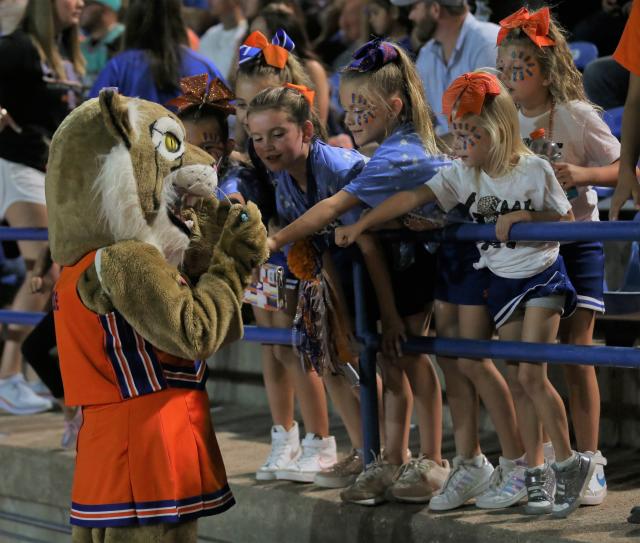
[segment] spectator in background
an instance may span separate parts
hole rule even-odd
[[[412,5],[410,19],[415,25],[418,38],[427,42],[419,51],[416,66],[424,85],[426,97],[436,116],[436,133],[442,135],[448,131],[447,119],[441,112],[442,96],[453,80],[463,73],[470,72],[482,67],[496,67],[496,41],[499,27],[492,23],[478,21],[470,12],[466,0],[391,0],[396,6]]]
[[[30,0],[20,24],[16,30],[0,37],[0,216],[5,218],[11,227],[47,228],[47,215],[44,186],[49,141],[60,123],[78,101],[80,88],[79,78],[84,74],[84,60],[80,51],[78,25],[84,0],[46,1]],[[50,409],[51,403],[35,394],[26,383],[21,372],[20,344],[28,332],[25,327],[12,325],[7,330],[0,368],[0,408],[14,414],[30,414]],[[48,293],[36,296],[29,294],[30,273],[27,281],[23,283],[14,300],[11,309],[15,311],[40,311],[49,298]],[[19,241],[18,245],[29,271],[45,243],[35,241]]]
[[[583,74],[585,90],[589,99],[604,109],[609,109],[622,106],[625,100],[629,83],[629,72],[613,58],[612,53],[620,38],[630,11],[632,2],[623,0],[602,0],[602,10],[578,25],[574,30],[574,39],[591,41],[595,43],[599,49],[600,57],[587,65]]]
[[[390,0],[370,0],[367,8],[368,20],[374,34],[389,41],[396,42],[412,56],[414,51],[411,42],[411,22],[409,19],[409,8],[406,6],[397,6],[392,4]]]
[[[80,26],[85,36],[80,45],[81,50],[86,62],[86,70],[84,80],[85,85],[90,88],[100,72],[111,58],[121,49],[124,30],[124,25],[118,21],[118,15],[121,8],[121,0],[87,0],[80,19]]]
[[[27,2],[27,0],[0,0],[0,36],[10,34],[15,30],[23,16]]]
[[[208,29],[201,38],[200,45],[200,53],[212,61],[218,68],[225,78],[229,78],[233,61],[236,57],[236,52],[248,29],[248,24],[241,5],[240,0],[209,0],[210,13],[218,19],[219,23]]]
[[[630,72],[628,91],[625,106],[622,127],[622,143],[618,183],[612,201],[609,216],[611,220],[616,220],[620,209],[629,197],[633,198],[636,209],[640,208],[640,184],[638,180],[636,166],[640,158],[640,83],[640,56],[638,52],[640,48],[640,1],[636,0],[633,5],[629,18],[622,37],[614,55],[615,60]],[[636,510],[635,516],[640,517],[640,512]],[[635,522],[639,522],[640,518],[635,518]]]
[[[251,31],[259,30],[270,40],[281,27],[295,43],[295,53],[302,62],[313,84],[318,115],[320,122],[326,124],[329,114],[330,89],[326,71],[318,57],[311,48],[304,26],[293,10],[288,5],[281,3],[275,3],[266,6],[252,22]]]
[[[124,51],[110,60],[99,75],[90,92],[90,97],[96,97],[103,87],[118,87],[120,93],[126,96],[134,96],[162,104],[180,95],[179,80],[183,77],[205,73],[211,78],[223,78],[216,66],[203,56],[189,49],[185,25],[181,15],[181,0],[156,0],[154,9],[149,9],[149,3],[145,0],[131,0],[127,13],[125,22]]]
[[[335,3],[334,7],[339,8],[339,14],[337,18],[338,30],[334,31],[335,13],[331,8],[327,8],[327,15],[332,14],[334,17],[329,17],[323,22],[326,26],[322,33],[322,38],[314,44],[314,48],[322,58],[325,64],[330,67],[330,72],[337,72],[351,61],[352,54],[366,39],[364,12],[364,0],[345,0]]]

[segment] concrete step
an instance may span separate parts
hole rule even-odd
[[[270,421],[263,409],[223,405],[212,410],[217,433],[237,505],[225,514],[200,520],[200,541],[211,543],[293,542],[298,543],[361,542],[365,543],[428,542],[612,543],[640,537],[640,529],[626,523],[626,517],[631,507],[640,501],[637,452],[629,449],[613,449],[603,451],[608,458],[607,477],[610,493],[603,506],[581,509],[565,521],[525,516],[519,507],[493,512],[480,511],[471,505],[449,513],[435,514],[418,505],[387,504],[371,508],[341,503],[338,490],[325,490],[314,486],[283,482],[257,483],[253,473],[268,454]],[[49,413],[30,417],[0,416],[0,543],[39,542],[54,543],[69,541],[68,510],[74,455],[57,447],[63,430],[61,414]],[[485,435],[482,440],[483,448],[494,463],[497,457],[497,444],[494,435]],[[348,447],[343,429],[335,425],[339,447],[345,453]],[[453,445],[449,437],[444,444],[444,456],[453,457]],[[417,453],[417,436],[412,431],[412,450]]]

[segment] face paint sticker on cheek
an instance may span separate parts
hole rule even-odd
[[[368,102],[362,95],[358,94],[352,93],[351,98],[351,104],[354,114],[354,123],[360,127],[365,124],[368,124],[370,120],[375,119],[374,107],[368,103]]]

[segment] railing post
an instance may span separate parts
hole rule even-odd
[[[364,462],[365,467],[373,461],[380,450],[380,443],[378,419],[376,367],[376,361],[377,343],[374,331],[370,330],[367,316],[366,297],[364,285],[364,275],[362,263],[356,259],[353,265],[353,276],[355,303],[356,336],[362,343],[363,347],[360,353],[359,363],[360,383],[360,404],[361,420],[363,432]]]

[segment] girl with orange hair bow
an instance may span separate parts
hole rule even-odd
[[[568,195],[576,221],[599,221],[598,198],[592,184],[611,185],[616,183],[619,169],[620,145],[594,106],[588,101],[583,88],[582,76],[575,66],[563,30],[550,16],[546,8],[530,14],[524,8],[500,22],[502,28],[498,37],[498,67],[501,77],[519,108],[520,131],[523,138],[528,138],[532,132],[543,129],[548,140],[556,142],[560,147],[560,157],[552,163],[556,176]],[[602,242],[565,242],[560,248],[571,280],[577,292],[577,310],[560,328],[561,342],[591,346],[596,313],[603,313],[604,252]],[[594,366],[565,365],[563,369],[568,391],[570,411],[575,433],[577,450],[591,455],[597,465],[597,469],[583,502],[593,506],[602,503],[607,492],[603,466],[607,462],[597,449],[600,417],[600,394]],[[548,444],[545,448],[547,458],[553,458],[553,450]]]
[[[475,267],[489,269],[487,303],[501,340],[550,343],[555,341],[561,316],[570,314],[576,306],[576,293],[568,278],[557,242],[522,243],[508,240],[511,226],[518,222],[572,220],[571,206],[548,161],[532,154],[524,145],[520,136],[517,110],[506,88],[493,76],[481,72],[460,76],[448,89],[443,99],[443,111],[449,117],[458,157],[451,168],[440,171],[425,184],[413,190],[399,193],[363,217],[356,225],[336,231],[337,242],[346,245],[367,229],[392,219],[428,202],[436,201],[447,211],[462,203],[474,222],[496,224],[496,241],[477,243],[481,256]],[[590,456],[572,451],[565,408],[561,398],[546,376],[546,365],[508,361],[508,382],[512,392],[528,465],[525,476],[528,500],[526,511],[532,514],[552,513],[556,516],[565,517],[579,506],[596,467]],[[558,460],[549,466],[543,455],[542,424],[549,434]],[[485,502],[500,502],[498,492],[505,490],[499,482],[505,479],[504,474],[491,482],[496,498],[486,497]],[[554,494],[554,474],[558,484]]]

